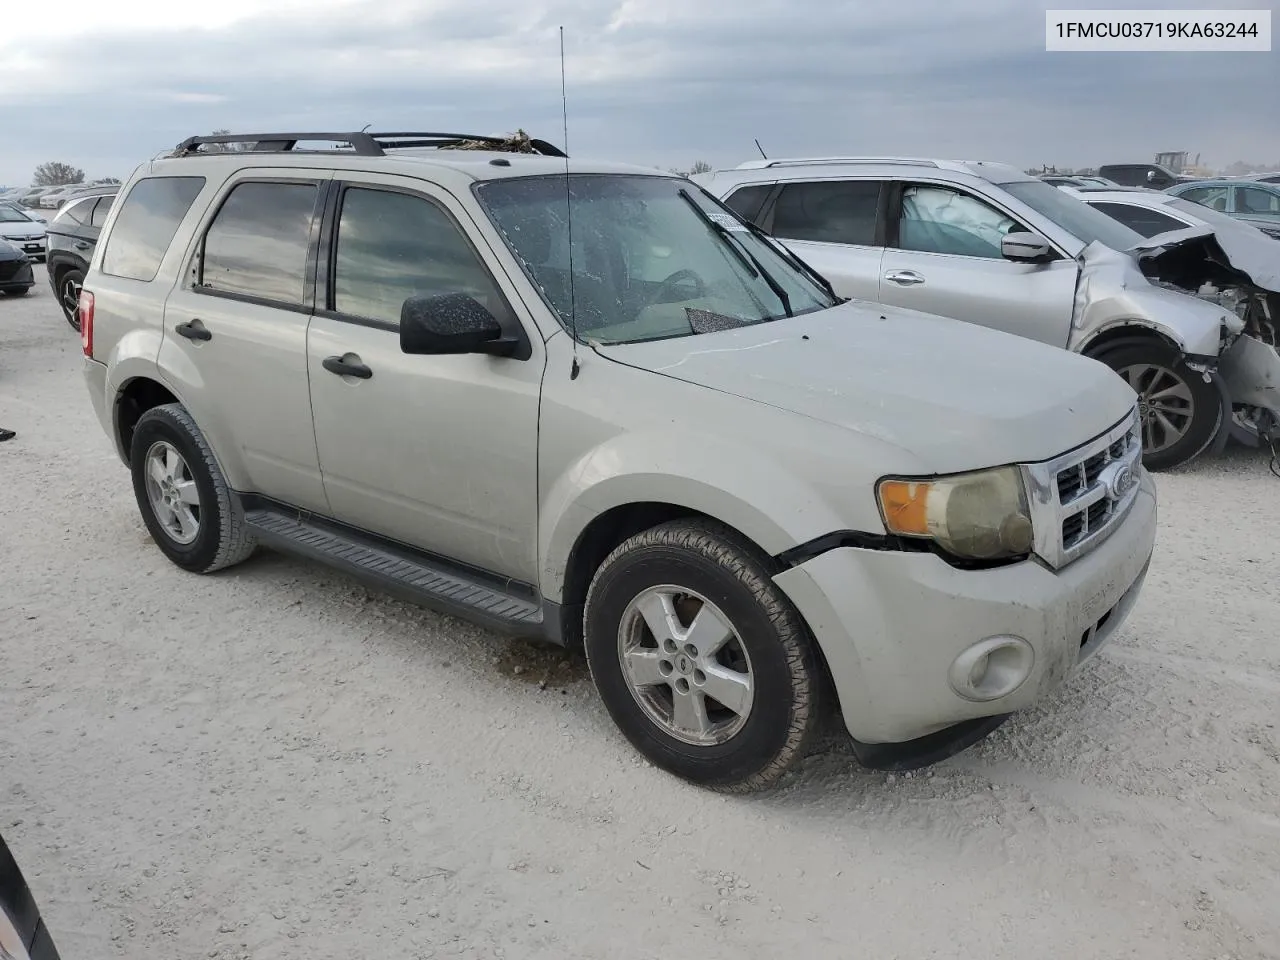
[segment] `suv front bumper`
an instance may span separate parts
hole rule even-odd
[[[1102,545],[1056,572],[1034,560],[987,570],[960,570],[931,554],[837,547],[774,578],[806,620],[826,657],[850,734],[863,744],[905,744],[960,724],[1005,715],[1032,705],[1060,687],[1070,674],[1114,636],[1137,600],[1153,552],[1157,511],[1154,480],[1143,470],[1139,493],[1128,515]],[[1026,641],[1034,652],[1029,673],[1017,688],[995,700],[976,701],[959,695],[951,682],[952,666],[964,651],[987,638],[1012,636]]]

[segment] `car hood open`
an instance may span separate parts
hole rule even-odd
[[[712,333],[632,344],[594,345],[600,355],[628,365],[765,404],[880,439],[910,452],[937,474],[1011,463],[1049,459],[1089,440],[1122,419],[1135,403],[1135,394],[1124,381],[1100,363],[1058,348],[963,322],[877,304],[850,302],[818,313]]]

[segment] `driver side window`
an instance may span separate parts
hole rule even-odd
[[[897,247],[904,250],[996,259],[1002,258],[1001,241],[1005,235],[1025,229],[1014,219],[975,197],[946,187],[919,184],[905,186],[902,194]]]
[[[463,293],[472,296],[496,317],[505,315],[505,303],[493,279],[461,231],[441,208],[423,197],[384,190],[348,187],[344,193],[338,222],[331,307],[340,314],[399,325],[402,303],[412,296]]]

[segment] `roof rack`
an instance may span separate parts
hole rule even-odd
[[[813,157],[811,158],[792,158],[772,160],[764,159],[747,161],[739,165],[737,169],[756,169],[802,165],[825,164],[889,163],[938,168],[938,162],[931,160],[916,158],[884,157]]]
[[[200,146],[208,145],[251,144],[247,152],[325,152],[354,153],[361,156],[385,156],[388,150],[430,147],[440,149],[492,149],[497,151],[533,153],[553,157],[567,157],[565,153],[551,143],[519,134],[504,137],[498,136],[432,132],[297,132],[242,134],[221,134],[190,137],[178,144],[171,156],[184,157],[207,154]],[[318,142],[346,144],[347,148],[297,151],[299,142]]]

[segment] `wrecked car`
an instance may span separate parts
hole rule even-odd
[[[1237,414],[1253,426],[1241,428],[1255,436],[1276,418],[1275,304],[1257,292],[1270,290],[1257,266],[1243,271],[1219,250],[1211,258],[1204,241],[1181,235],[1149,244],[1141,235],[1063,191],[1005,164],[973,161],[836,157],[811,159],[750,161],[734,169],[693,176],[694,181],[812,266],[843,296],[913,309],[998,329],[1082,353],[1105,363],[1127,380],[1140,396],[1144,461],[1151,470],[1182,465],[1225,442]]]

